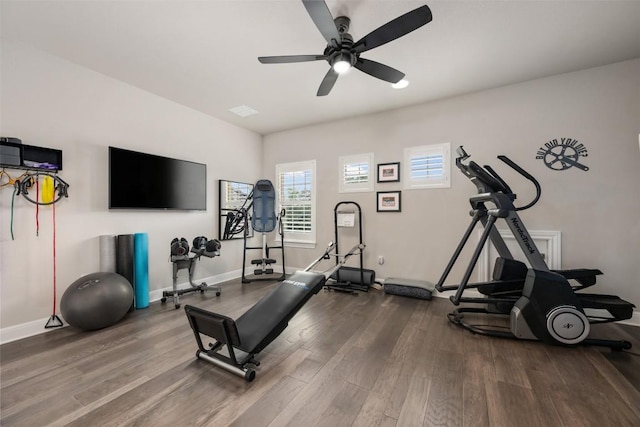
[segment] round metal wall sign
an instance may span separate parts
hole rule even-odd
[[[542,147],[539,148],[535,158],[542,160],[547,167],[553,170],[560,171],[569,169],[574,167],[587,172],[590,168],[579,161],[581,157],[587,157],[588,153],[586,147],[576,139],[568,138],[552,139]]]

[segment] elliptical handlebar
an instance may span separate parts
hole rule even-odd
[[[541,196],[541,187],[538,181],[529,173],[513,161],[504,155],[500,155],[496,157],[505,163],[521,175],[532,183],[535,187],[536,191],[536,195],[532,201],[526,205],[521,207],[516,208],[517,211],[525,210],[533,206],[537,203]]]
[[[459,146],[457,150],[456,166],[474,183],[480,192],[500,192],[510,195],[513,199],[517,198],[515,194],[504,180],[491,166],[487,165],[483,167],[472,161],[465,165],[463,161],[471,157],[464,149],[463,146]],[[516,211],[525,210],[535,205],[541,197],[541,187],[538,181],[529,173],[505,155],[500,155],[496,157],[505,163],[534,185],[536,190],[536,195],[532,201],[523,206],[515,208]]]

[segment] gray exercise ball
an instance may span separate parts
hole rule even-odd
[[[119,274],[107,272],[100,272],[86,275],[73,282],[64,293],[61,300],[60,308],[63,318],[71,325],[84,330],[92,330],[101,329],[113,325],[123,318],[130,308],[133,301],[133,289],[129,281]]]

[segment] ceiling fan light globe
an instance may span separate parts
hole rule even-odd
[[[396,83],[394,83],[390,86],[393,88],[396,89],[401,89],[405,88],[409,85],[409,81],[405,79],[402,79]]]
[[[334,71],[339,74],[343,74],[347,72],[351,69],[351,64],[349,61],[343,60],[339,60],[334,63],[333,66]]]

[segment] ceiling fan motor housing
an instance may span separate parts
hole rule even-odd
[[[332,66],[337,62],[342,60],[350,63],[353,67],[357,61],[359,55],[353,51],[353,43],[354,45],[353,37],[348,33],[350,24],[350,19],[345,16],[340,16],[334,19],[334,23],[341,36],[341,40],[337,41],[337,46],[328,45],[325,54],[330,65]]]
[[[339,16],[334,19],[334,22],[338,31],[341,33],[347,33],[349,30],[350,23],[350,19],[348,17],[344,16]]]

